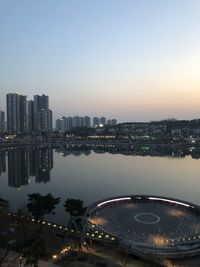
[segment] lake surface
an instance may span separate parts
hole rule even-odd
[[[63,224],[67,223],[68,217],[64,210],[63,205],[64,201],[68,198],[78,198],[84,201],[85,206],[95,201],[108,197],[129,194],[150,194],[176,198],[195,203],[200,205],[200,195],[199,191],[200,177],[200,160],[195,155],[195,158],[187,153],[179,151],[178,154],[172,151],[165,153],[150,153],[144,152],[140,153],[130,152],[122,153],[116,149],[110,153],[103,149],[94,151],[91,149],[69,148],[61,148],[59,151],[45,148],[41,149],[26,148],[22,149],[0,150],[0,197],[9,200],[12,210],[23,209],[26,205],[28,199],[27,194],[38,192],[41,194],[46,194],[50,192],[54,197],[61,197],[61,203],[56,209],[56,215],[53,217],[46,217],[52,221]]]

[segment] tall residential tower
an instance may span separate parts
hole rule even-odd
[[[0,107],[0,134],[4,133],[5,129],[5,113],[3,110],[2,111]]]
[[[6,95],[7,113],[7,131],[10,133],[16,133],[18,134],[23,133],[27,131],[27,97],[23,95],[19,95],[15,93],[10,93]]]
[[[34,132],[51,132],[52,130],[52,112],[49,108],[49,97],[45,95],[40,95],[42,96],[36,95],[34,96],[33,107],[33,120],[32,125],[33,123],[33,128]]]

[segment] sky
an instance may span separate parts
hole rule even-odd
[[[146,121],[170,118],[185,119],[200,118],[200,0],[195,0],[0,0],[0,106],[5,109],[6,93],[16,93],[27,95],[29,100],[36,94],[48,94],[50,99],[50,107],[53,111],[54,119],[64,116],[84,115],[95,116],[105,116],[109,118],[116,118],[119,122],[126,121]]]

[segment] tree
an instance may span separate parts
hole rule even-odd
[[[67,199],[64,204],[65,210],[65,211],[69,212],[70,215],[75,217],[82,216],[83,216],[86,210],[86,207],[83,206],[83,201],[79,199]]]
[[[0,241],[0,266],[4,265],[6,261],[6,260],[9,256],[10,250],[4,245],[7,244],[7,237],[5,236],[1,236]],[[4,216],[3,214],[3,212],[7,212],[9,208],[9,203],[8,201],[1,198],[0,199],[0,208],[1,216]],[[7,222],[5,221],[4,223],[4,217],[3,218],[1,217],[0,232],[4,232],[6,229]]]
[[[83,233],[83,229],[85,222],[86,217],[84,215],[86,211],[87,208],[83,206],[83,201],[79,199],[66,199],[66,200],[63,206],[65,207],[65,211],[70,213],[70,219],[68,225],[69,229],[72,229],[79,233],[79,236],[75,235],[75,238],[73,238],[73,245],[75,250],[82,250],[83,244],[83,243],[85,240],[85,234]]]
[[[38,261],[40,257],[45,255],[46,248],[45,243],[43,239],[39,239],[33,240],[35,239],[28,239],[30,240],[26,240],[25,244],[25,248],[23,252],[23,257],[25,258],[25,262],[24,266],[30,266],[37,267],[38,265]]]
[[[43,220],[45,214],[55,214],[54,210],[56,205],[60,202],[60,198],[54,198],[50,193],[44,196],[42,196],[38,193],[34,193],[28,195],[29,198],[27,206],[28,211],[29,211],[36,220]]]
[[[86,209],[87,208],[83,206],[83,201],[79,199],[67,199],[64,204],[65,210],[67,213],[68,211],[70,215],[70,219],[68,225],[69,228],[72,229],[82,232],[85,221],[83,220],[85,219],[83,215],[85,214]]]
[[[0,199],[0,210],[3,211],[8,211],[9,207],[9,202],[8,201],[1,198]]]
[[[130,260],[130,258],[128,254],[129,253],[123,252],[118,251],[120,250],[115,251],[117,252],[116,257],[117,255],[117,260],[120,264],[120,266],[125,267],[127,266]]]
[[[0,266],[3,266],[6,262],[6,260],[10,252],[9,253],[9,249],[2,249],[1,247],[0,252]],[[1,242],[0,240],[0,245],[2,245]]]

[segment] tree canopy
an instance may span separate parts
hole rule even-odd
[[[45,214],[54,214],[54,210],[56,205],[60,202],[60,198],[54,198],[50,193],[46,195],[43,196],[38,193],[32,193],[34,194],[29,194],[28,197],[29,197],[27,207],[28,210],[32,215],[35,219],[41,219],[43,218]]]
[[[67,199],[64,204],[65,210],[65,211],[69,212],[71,216],[81,216],[85,213],[86,207],[83,206],[83,201],[79,199]]]
[[[0,199],[0,210],[5,210],[9,208],[9,201],[5,200],[1,198]]]

